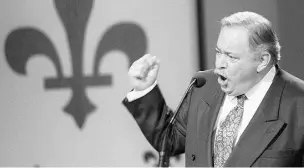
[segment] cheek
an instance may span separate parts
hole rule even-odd
[[[254,72],[255,72],[253,68],[248,66],[243,65],[236,68],[231,68],[228,72],[230,78],[231,84],[237,85],[241,83],[246,83],[250,81],[254,78]]]
[[[251,77],[251,70],[250,68],[243,65],[242,67],[241,65],[236,67],[231,67],[228,72],[228,77],[231,79],[229,79],[231,83],[232,84],[236,85],[245,81],[248,81]]]
[[[244,72],[244,69],[240,66],[230,66],[230,67],[227,71],[228,79],[229,77],[231,81],[232,81],[236,80],[240,78]]]

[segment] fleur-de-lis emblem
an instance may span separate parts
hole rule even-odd
[[[97,48],[94,64],[92,67],[93,72],[92,76],[83,76],[83,51],[85,32],[87,24],[93,4],[93,0],[54,0],[55,7],[65,29],[71,55],[72,69],[73,73],[71,77],[64,76],[59,56],[51,40],[42,31],[29,27],[23,27],[13,30],[8,36],[5,43],[5,52],[7,61],[10,67],[17,73],[21,75],[26,75],[25,67],[28,60],[33,56],[39,54],[45,55],[53,64],[56,70],[56,78],[45,77],[44,82],[45,89],[58,89],[69,88],[72,92],[72,96],[68,104],[64,107],[64,111],[72,116],[81,130],[88,115],[93,112],[96,107],[91,103],[86,94],[85,89],[90,86],[107,86],[112,84],[112,76],[108,74],[101,74],[98,72],[101,60],[103,56],[110,51],[119,50],[126,54],[129,59],[129,65],[141,56],[146,52],[147,44],[145,33],[139,25],[129,22],[121,22],[109,27],[101,39]]]

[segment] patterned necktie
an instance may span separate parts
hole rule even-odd
[[[237,135],[238,128],[241,122],[244,109],[244,101],[246,98],[245,94],[237,96],[237,105],[230,111],[225,119],[220,125],[214,139],[214,167],[223,167],[226,161],[229,157],[232,151],[232,149],[234,145],[234,141]]]

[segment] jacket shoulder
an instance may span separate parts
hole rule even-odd
[[[285,81],[286,82],[285,89],[287,89],[287,91],[289,91],[294,94],[299,96],[303,96],[304,98],[304,81],[301,79],[291,74],[286,71],[282,70],[281,73],[282,73],[282,77]]]

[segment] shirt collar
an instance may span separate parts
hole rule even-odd
[[[252,88],[246,93],[245,94],[248,100],[255,99],[265,94],[260,94],[262,93],[266,93],[270,86],[274,78],[276,73],[276,69],[274,65],[269,71],[262,79],[260,82],[259,82]],[[231,101],[237,97],[235,96],[231,96],[227,95],[228,100]]]

